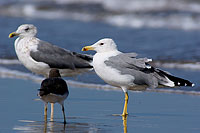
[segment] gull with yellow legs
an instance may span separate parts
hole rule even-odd
[[[174,76],[160,69],[156,68],[153,67],[148,64],[153,59],[143,58],[136,58],[138,54],[134,53],[124,53],[120,52],[117,48],[117,46],[113,40],[109,38],[105,38],[98,41],[92,45],[90,46],[86,46],[82,48],[82,51],[94,50],[96,53],[93,57],[93,62],[92,64],[95,71],[97,75],[107,83],[113,86],[120,87],[123,91],[125,95],[125,101],[124,105],[123,112],[121,115],[125,121],[124,121],[126,124],[126,118],[128,114],[127,109],[129,97],[128,94],[128,89],[130,88],[134,88],[138,90],[137,87],[144,91],[144,88],[152,88],[152,89],[160,87],[167,87],[186,86],[190,86],[188,87],[194,86],[194,84],[187,80],[180,78]]]

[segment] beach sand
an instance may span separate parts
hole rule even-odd
[[[0,91],[1,89],[0,98],[0,131],[5,133],[9,132],[65,132],[92,132],[90,133],[103,132],[122,133],[126,129],[129,133],[138,132],[145,132],[152,133],[159,132],[166,133],[170,132],[193,133],[200,133],[200,103],[199,105],[200,98],[199,96],[189,95],[175,94],[152,92],[129,92],[129,98],[128,110],[129,114],[127,120],[127,126],[124,127],[122,119],[120,116],[114,116],[111,114],[121,114],[124,101],[124,95],[122,91],[111,91],[83,88],[77,88],[69,86],[70,93],[68,98],[65,103],[67,122],[66,127],[64,127],[62,113],[60,105],[56,104],[55,107],[54,122],[44,123],[43,110],[43,101],[33,100],[37,98],[37,89],[39,89],[40,85],[31,81],[5,78],[0,78]],[[50,107],[49,105],[48,119],[50,115]]]

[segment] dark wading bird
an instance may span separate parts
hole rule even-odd
[[[15,36],[19,36],[15,41],[14,45],[17,56],[20,62],[28,69],[34,73],[48,77],[50,69],[55,68],[59,69],[60,75],[63,76],[74,76],[78,74],[92,70],[92,66],[91,64],[92,60],[92,56],[88,55],[81,54],[64,49],[57,46],[41,40],[40,39],[35,37],[37,33],[37,29],[34,25],[30,24],[24,24],[20,26],[19,26],[17,30],[16,31],[9,34],[9,38],[11,38]],[[54,111],[53,107],[54,107],[52,102],[51,107],[51,118],[53,121],[53,111]]]
[[[58,69],[51,69],[49,73],[49,78],[44,79],[41,84],[41,88],[39,90],[38,96],[45,102],[45,106],[44,111],[45,121],[47,121],[47,109],[48,103],[58,103],[62,106],[62,110],[64,119],[64,124],[66,124],[66,120],[64,106],[64,100],[68,97],[69,93],[67,84],[61,77]]]
[[[123,53],[119,51],[118,51],[117,47],[115,43],[112,39],[106,38],[100,40],[94,44],[90,46],[87,46],[82,49],[82,51],[93,50],[97,52],[93,57],[93,65],[94,69],[98,76],[104,80],[107,83],[114,86],[122,88],[125,94],[125,102],[123,111],[122,116],[127,116],[128,93],[128,89],[130,88],[134,88],[137,90],[138,87],[143,90],[143,89],[148,87],[150,88],[165,87],[188,86],[194,86],[194,84],[187,80],[173,76],[167,72],[161,70],[157,68],[154,68],[147,63],[153,60],[146,58],[136,58],[137,54],[135,53]]]

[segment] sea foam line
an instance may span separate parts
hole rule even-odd
[[[0,77],[3,78],[13,78],[18,79],[31,80],[37,83],[41,83],[44,78],[36,75],[30,74],[32,73],[27,73],[15,70],[11,70],[3,67],[0,67]],[[119,90],[119,88],[113,87],[109,85],[91,84],[93,83],[84,83],[76,81],[70,80],[66,80],[69,86],[77,87],[86,88],[105,89],[103,90]]]
[[[15,59],[0,59],[0,64],[5,65],[21,65],[21,62],[19,60]]]
[[[4,16],[26,17],[30,18],[63,19],[71,19],[83,21],[102,21],[111,25],[136,28],[146,27],[155,28],[171,28],[189,30],[199,30],[200,10],[200,3],[196,0],[191,1],[183,0],[172,0],[170,1],[164,0],[118,0],[59,0],[50,1],[44,0],[34,1],[36,0],[29,0],[29,2],[26,0],[21,0],[18,2],[10,2],[10,0],[4,4],[0,4],[0,14]],[[80,6],[82,8],[76,8]],[[94,6],[96,10],[94,10]]]
[[[174,62],[170,61],[166,61],[168,60],[164,61],[154,60],[152,63],[153,66],[158,67],[170,68],[183,69],[198,70],[199,72],[200,68],[200,62],[188,62],[172,61]],[[0,57],[0,64],[3,65],[22,65],[20,61],[16,59],[1,59]]]
[[[200,62],[193,62],[189,63],[191,62],[186,63],[182,62],[175,62],[177,61],[172,62],[168,61],[170,62],[165,61],[165,62],[160,61],[156,61],[152,63],[154,64],[152,65],[155,65],[157,67],[172,68],[185,69],[196,70],[200,70]]]
[[[32,81],[38,83],[39,85],[44,78],[40,77],[41,76],[34,75],[30,73],[21,72],[16,70],[12,70],[2,67],[0,67],[0,78],[13,78],[17,79],[32,80]],[[107,90],[107,91],[111,90],[115,90],[118,91],[122,89],[108,85],[97,84],[87,83],[78,82],[78,81],[67,80],[68,85],[72,87],[87,88],[103,90]],[[200,95],[200,92],[194,91],[175,90],[174,90],[172,89],[146,89],[141,91],[153,92],[170,93],[183,94],[196,95]],[[138,90],[134,90],[134,91],[139,92]]]

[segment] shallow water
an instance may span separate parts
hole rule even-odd
[[[163,60],[194,61],[199,61],[199,47],[198,47],[200,40],[200,31],[189,31],[169,29],[162,28],[158,29],[145,28],[137,29],[123,28],[111,26],[107,24],[99,22],[85,22],[69,20],[63,20],[57,19],[53,20],[43,19],[33,19],[19,18],[1,17],[0,15],[0,29],[5,32],[0,33],[1,38],[0,41],[0,58],[17,58],[14,49],[14,41],[16,38],[9,39],[8,37],[9,33],[15,31],[19,25],[26,23],[30,23],[35,25],[38,29],[38,34],[37,36],[41,39],[49,42],[72,51],[81,52],[81,49],[83,46],[91,44],[102,38],[108,37],[113,38],[118,46],[119,50],[125,52],[136,52],[141,56],[145,56],[154,60],[163,59]],[[95,52],[87,52],[92,54]],[[81,53],[86,53],[85,51]]]
[[[2,79],[1,77],[0,82],[1,86],[0,100],[1,107],[0,112],[0,132],[42,132],[90,132],[94,133],[103,132],[124,132],[123,122],[120,116],[114,116],[111,114],[120,114],[122,110],[124,96],[121,91],[107,91],[83,88],[76,88],[69,86],[70,94],[65,103],[67,122],[66,127],[64,127],[61,109],[60,105],[56,104],[55,107],[54,122],[49,122],[45,125],[43,118],[43,101],[35,101],[37,92],[40,85],[27,80],[7,79],[9,78]],[[189,132],[198,133],[200,130],[199,125],[200,119],[200,113],[199,115],[200,108],[199,103],[200,97],[198,96],[170,94],[143,92],[139,93],[133,92],[129,92],[129,102],[128,109],[129,115],[127,119],[127,132],[134,132],[180,132],[184,133]],[[50,114],[48,109],[48,119]]]

